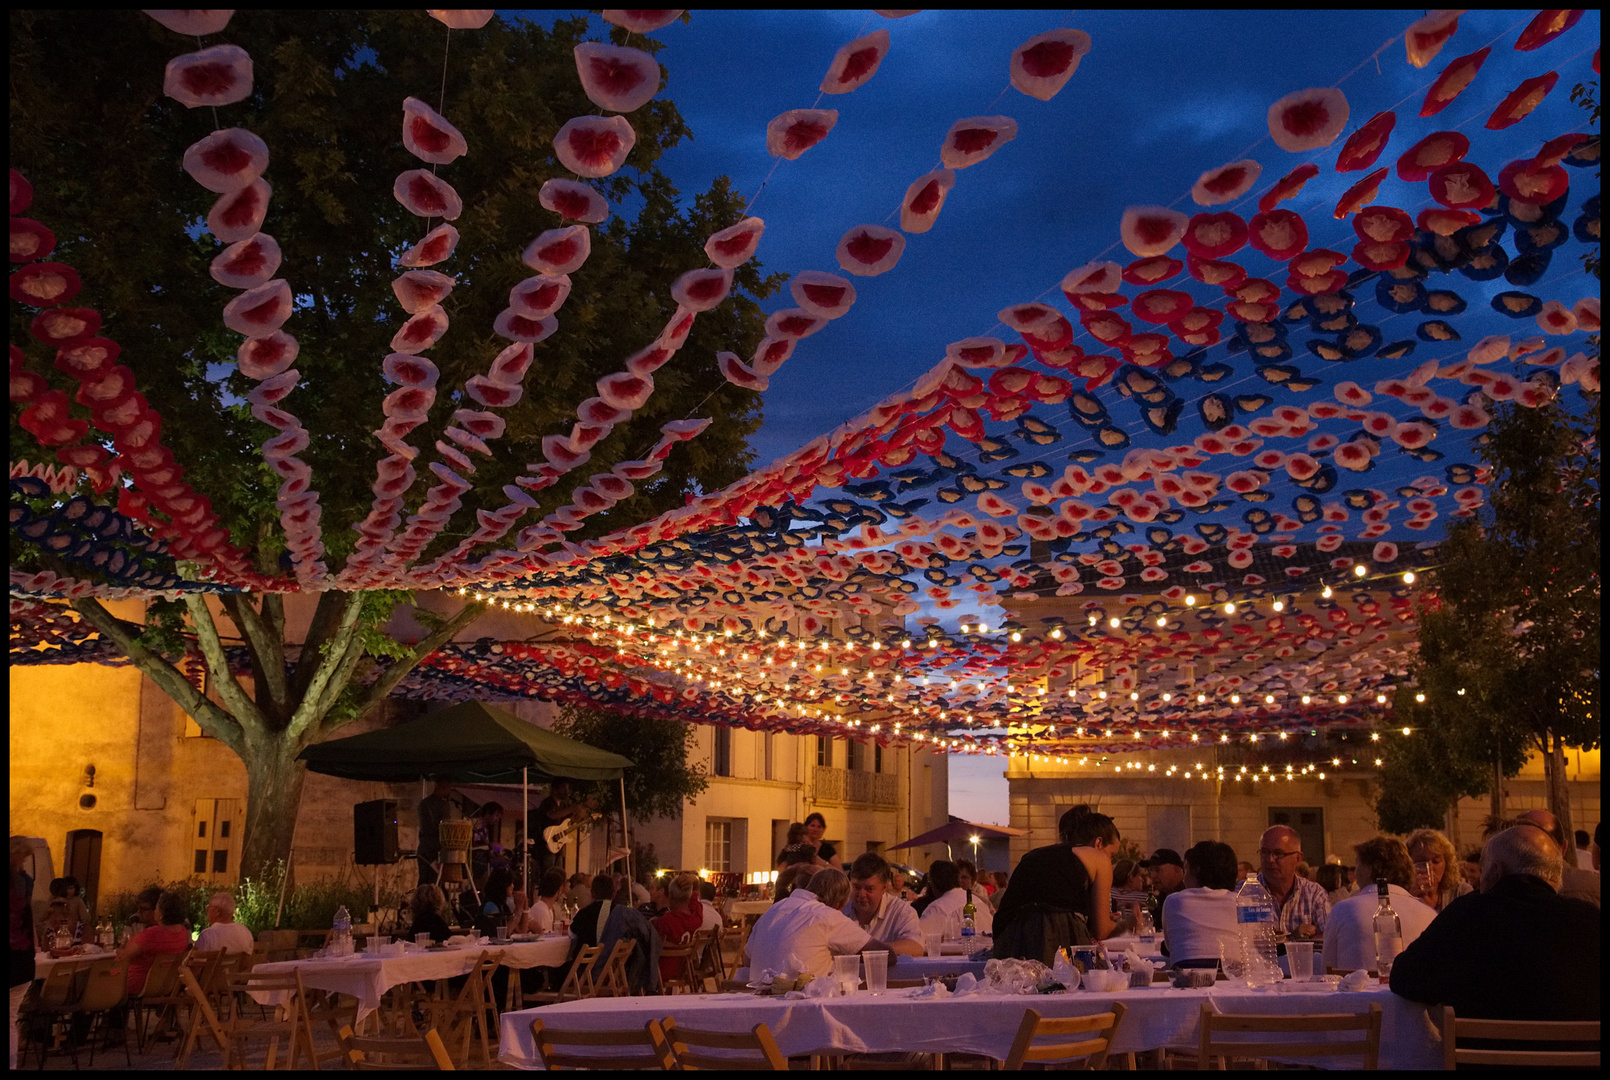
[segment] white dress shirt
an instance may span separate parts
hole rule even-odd
[[[911,941],[921,945],[923,941],[923,934],[917,914],[909,903],[890,892],[885,892],[878,911],[869,923],[862,927],[873,939],[892,945],[900,941]],[[846,905],[843,914],[860,924],[852,905]]]
[[[553,930],[554,910],[549,901],[539,896],[527,910],[525,920],[525,932],[532,933],[547,933]]]
[[[722,916],[712,903],[700,902],[701,920],[700,931],[716,929],[722,926]]]
[[[1333,906],[1325,932],[1323,960],[1326,967],[1346,970],[1376,969],[1377,956],[1374,939],[1373,919],[1378,909],[1378,895],[1374,886],[1362,889],[1358,894]],[[1400,921],[1404,948],[1413,943],[1437,915],[1436,911],[1397,885],[1389,885],[1390,903]]]
[[[832,974],[834,956],[854,954],[866,947],[872,938],[856,922],[824,904],[809,889],[797,888],[786,898],[772,905],[755,923],[747,942],[750,971],[757,973],[767,970],[792,974],[808,972],[819,978]]]
[[[1237,955],[1240,948],[1240,937],[1236,918],[1235,893],[1229,890],[1200,887],[1180,890],[1165,897],[1163,905],[1163,925],[1170,961],[1220,958],[1222,945],[1233,955]]]
[[[923,930],[931,934],[944,931],[947,919],[954,919],[955,925],[960,928],[963,918],[963,909],[969,898],[969,893],[958,886],[931,902],[922,913],[920,923]],[[993,922],[993,911],[988,904],[980,904],[975,901],[975,928],[978,934],[987,935],[992,934]]]
[[[225,923],[213,923],[200,932],[195,947],[199,951],[211,951],[221,949],[231,953],[250,953],[254,951],[255,944],[252,932],[242,924],[233,921]]]

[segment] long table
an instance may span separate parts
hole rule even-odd
[[[541,1067],[529,1026],[534,1018],[561,1031],[640,1028],[651,1019],[673,1016],[688,1027],[738,1032],[766,1022],[784,1055],[910,1052],[980,1054],[1004,1061],[1026,1008],[1048,1017],[1070,1017],[1107,1011],[1115,1000],[1128,1010],[1111,1050],[1119,1054],[1167,1048],[1193,1050],[1197,1041],[1201,1006],[1206,1001],[1219,1014],[1264,1014],[1361,1013],[1378,1003],[1384,1012],[1379,1066],[1384,1069],[1433,1069],[1441,1066],[1440,1038],[1424,1007],[1407,1001],[1380,987],[1356,993],[1229,989],[1175,989],[1159,984],[1153,988],[1101,994],[1084,991],[1043,995],[975,995],[930,998],[920,990],[900,990],[873,997],[865,991],[846,997],[792,1000],[737,994],[583,1000],[505,1013],[501,1020],[500,1059],[517,1068]],[[1317,1063],[1348,1062],[1343,1059],[1321,1059]]]
[[[419,981],[445,979],[468,974],[484,951],[503,952],[502,965],[514,969],[561,966],[569,955],[570,941],[569,935],[547,935],[536,942],[497,942],[426,949],[410,943],[402,957],[383,957],[365,953],[336,958],[312,958],[259,964],[252,970],[260,974],[285,974],[299,970],[305,987],[351,996],[358,1000],[358,1024],[378,1008],[386,991],[396,986]],[[263,1004],[276,1004],[275,995],[263,994]]]

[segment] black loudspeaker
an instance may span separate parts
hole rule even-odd
[[[400,858],[398,838],[397,800],[384,799],[354,804],[354,863],[361,865],[395,864]]]

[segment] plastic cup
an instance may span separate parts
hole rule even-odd
[[[427,932],[416,934],[414,939],[416,944],[422,947],[429,947],[432,943],[432,936]]]
[[[510,928],[506,925],[496,927],[496,937],[499,942],[505,942],[509,940],[510,936]]]
[[[1314,942],[1287,941],[1287,952],[1291,977],[1296,981],[1307,982],[1312,980],[1314,973]]]
[[[888,953],[878,951],[863,953],[867,988],[872,995],[884,993],[887,989]]]
[[[941,955],[942,934],[934,932],[924,932],[924,939],[926,956],[931,959],[939,959]]]
[[[860,954],[855,954],[834,957],[834,975],[842,993],[853,994],[860,985]]]

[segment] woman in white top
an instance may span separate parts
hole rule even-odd
[[[1236,855],[1229,845],[1214,841],[1201,841],[1184,853],[1185,875],[1182,889],[1166,897],[1163,903],[1163,929],[1168,956],[1175,967],[1213,967],[1219,963],[1222,948],[1233,952],[1241,947],[1234,900],[1238,874]]]
[[[919,923],[925,933],[944,933],[948,926],[954,926],[958,932],[962,925],[964,908],[972,895],[960,886],[958,869],[955,863],[939,860],[931,864],[923,896],[913,905],[919,914]],[[987,903],[981,904],[974,900],[974,919],[976,932],[981,935],[991,934],[993,927],[993,912]]]
[[[1355,847],[1357,862],[1355,876],[1360,888],[1359,893],[1334,905],[1326,923],[1323,959],[1326,968],[1339,970],[1376,969],[1377,958],[1375,945],[1373,920],[1378,908],[1377,881],[1388,881],[1391,905],[1401,924],[1403,948],[1414,942],[1437,915],[1436,910],[1418,900],[1408,891],[1414,880],[1414,867],[1405,843],[1396,837],[1378,836]]]

